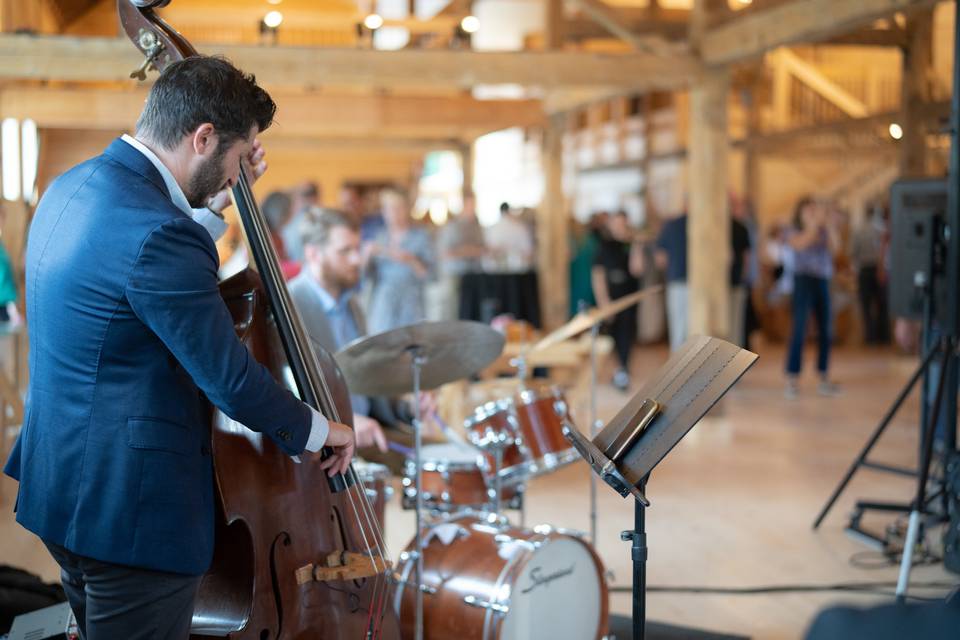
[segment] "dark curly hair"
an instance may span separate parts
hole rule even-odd
[[[260,133],[270,126],[276,111],[276,105],[267,92],[257,85],[253,75],[242,72],[221,56],[193,56],[174,63],[165,68],[149,92],[144,108],[136,125],[137,135],[145,137],[167,150],[175,148],[183,138],[204,123],[212,123],[221,143],[228,145],[247,136],[252,126],[256,125]]]

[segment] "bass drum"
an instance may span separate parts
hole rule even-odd
[[[430,525],[424,530],[424,640],[596,640],[606,636],[608,621],[608,594],[601,561],[587,541],[545,526],[522,529],[498,523],[492,524],[479,514],[471,513]],[[415,563],[412,543],[401,557],[398,569],[402,587],[396,590],[396,606],[400,615],[403,639],[412,639],[414,635],[415,603]]]

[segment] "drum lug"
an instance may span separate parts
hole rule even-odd
[[[563,400],[556,400],[553,404],[553,408],[555,413],[558,417],[563,418],[567,416],[568,410],[566,402]]]
[[[393,583],[404,588],[416,589],[415,584],[404,579],[402,575],[394,571],[390,576]],[[420,591],[428,595],[434,595],[438,592],[438,588],[423,584],[420,587]]]
[[[485,609],[501,614],[508,614],[510,609],[509,605],[500,604],[482,600],[472,595],[463,596],[463,602],[469,606]]]

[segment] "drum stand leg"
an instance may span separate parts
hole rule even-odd
[[[410,349],[414,389],[415,417],[414,425],[415,441],[415,464],[416,468],[415,481],[416,498],[415,503],[416,532],[415,539],[415,599],[416,603],[415,612],[415,640],[423,640],[423,544],[422,535],[423,523],[422,510],[423,506],[422,489],[422,462],[421,458],[422,448],[421,381],[421,370],[426,361],[419,347],[414,347]]]
[[[495,464],[494,483],[494,493],[492,503],[492,513],[498,520],[501,512],[502,484],[500,472],[502,466],[503,448],[497,447],[494,451]]]
[[[646,585],[646,565],[648,550],[646,545],[645,522],[645,507],[640,500],[635,500],[635,529],[621,532],[621,540],[632,542],[631,549],[631,555],[633,566],[632,616],[633,626],[632,640],[643,640],[645,636],[645,607]],[[640,490],[645,493],[646,477],[639,485]]]

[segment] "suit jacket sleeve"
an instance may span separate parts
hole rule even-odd
[[[236,336],[231,316],[219,292],[217,275],[218,261],[215,247],[206,231],[192,220],[180,217],[156,228],[145,240],[126,287],[126,295],[133,311],[159,338],[214,405],[238,422],[273,439],[289,455],[300,454],[304,449],[310,432],[311,414],[308,407],[276,382],[268,370],[256,361]]]

